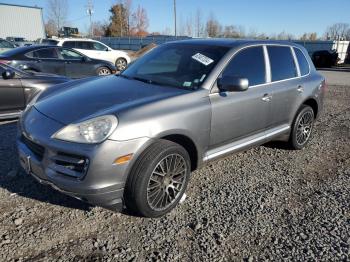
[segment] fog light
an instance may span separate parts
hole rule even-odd
[[[132,159],[133,154],[129,154],[124,156],[123,156],[116,159],[115,160],[113,164],[117,165],[126,163]]]

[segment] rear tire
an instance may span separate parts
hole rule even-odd
[[[182,146],[167,140],[160,140],[150,146],[143,152],[134,165],[129,175],[125,190],[125,203],[128,209],[139,215],[146,217],[159,217],[171,211],[178,203],[181,199],[186,189],[188,182],[191,168],[190,163],[190,158],[187,152]]]
[[[101,67],[97,69],[97,73],[99,76],[103,76],[110,75],[112,73],[110,69],[106,67]]]
[[[305,147],[309,141],[312,133],[314,120],[315,118],[313,109],[310,106],[306,105],[302,105],[298,111],[298,112],[293,123],[292,130],[290,135],[289,144],[292,149],[299,150]]]

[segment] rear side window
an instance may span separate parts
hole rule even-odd
[[[58,55],[55,48],[49,48],[45,49],[42,49],[28,53],[27,56],[27,57],[34,58],[51,59],[58,59]]]
[[[266,73],[264,56],[263,47],[250,47],[243,50],[236,54],[223,72],[223,76],[234,76],[243,78],[247,78],[249,81],[249,86],[252,86],[262,84],[266,82]]]
[[[68,48],[75,48],[76,46],[76,42],[72,41],[65,41],[62,45],[63,47]]]
[[[300,72],[302,76],[307,75],[309,72],[309,64],[306,59],[305,56],[302,51],[298,48],[294,48],[295,53],[299,64]]]
[[[74,48],[88,50],[92,50],[93,48],[93,46],[91,42],[85,41],[80,41],[76,42],[76,47]]]
[[[62,56],[65,60],[80,60],[84,57],[82,55],[72,50],[66,49],[64,48],[59,51]]]
[[[272,81],[277,81],[296,77],[297,75],[297,71],[293,56],[290,47],[282,46],[267,46],[269,56],[270,60],[272,79]]]

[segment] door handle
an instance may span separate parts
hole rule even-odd
[[[272,96],[268,94],[264,94],[263,98],[262,96],[262,101],[266,102],[270,102],[272,98]]]
[[[300,93],[304,92],[304,90],[303,86],[299,85],[297,88],[297,91]]]

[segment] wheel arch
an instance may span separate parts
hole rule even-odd
[[[317,101],[316,99],[311,97],[311,98],[306,99],[302,104],[302,105],[306,105],[310,106],[313,110],[315,119],[318,117],[319,110],[319,106]]]
[[[158,138],[170,141],[178,144],[182,146],[188,153],[190,157],[191,165],[191,171],[197,170],[198,166],[198,149],[195,143],[190,137],[183,134],[168,134]]]

